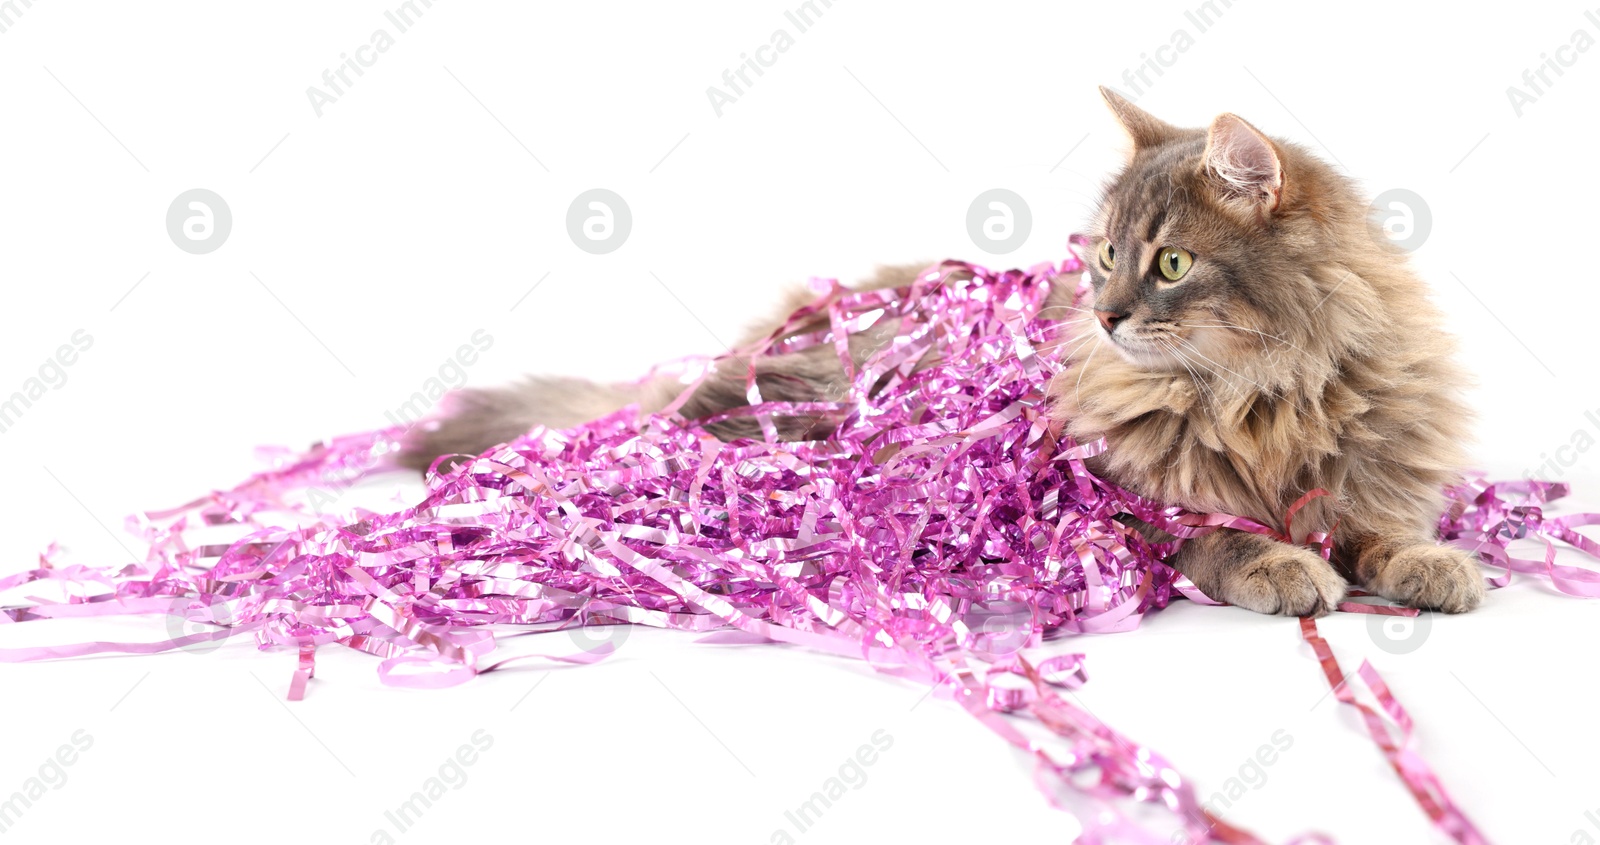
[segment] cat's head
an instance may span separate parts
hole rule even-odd
[[[1348,258],[1399,258],[1388,245],[1373,239],[1367,206],[1347,179],[1304,149],[1269,137],[1235,114],[1221,114],[1205,129],[1178,128],[1152,116],[1106,88],[1101,92],[1133,144],[1128,163],[1107,185],[1091,227],[1074,245],[1092,277],[1094,298],[1079,335],[1099,333],[1090,346],[1111,345],[1127,364],[1150,371],[1227,371],[1262,378],[1292,350],[1322,359],[1339,356],[1331,346],[1355,342],[1378,303],[1364,280],[1341,292],[1350,279]]]

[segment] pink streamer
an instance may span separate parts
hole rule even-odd
[[[1408,713],[1394,697],[1371,664],[1364,660],[1355,674],[1359,676],[1390,720],[1385,720],[1378,711],[1358,700],[1325,639],[1321,637],[1313,618],[1300,618],[1302,637],[1311,645],[1334,695],[1341,703],[1354,708],[1360,713],[1371,737],[1419,805],[1440,830],[1462,845],[1488,845],[1484,837],[1447,794],[1435,773],[1413,748],[1414,726]]]
[[[1041,790],[1082,824],[1081,843],[1173,841],[1129,820],[1119,806],[1130,800],[1162,805],[1190,842],[1261,842],[1205,813],[1188,782],[1159,755],[1117,733],[1062,695],[1085,682],[1082,654],[1035,660],[1027,650],[1064,634],[1131,630],[1144,615],[1182,596],[1214,605],[1161,561],[1183,542],[1149,543],[1114,517],[1128,513],[1184,539],[1226,527],[1288,538],[1295,510],[1322,491],[1311,491],[1287,514],[1282,530],[1236,516],[1194,513],[1148,501],[1092,475],[1083,463],[1106,443],[1073,444],[1046,416],[1044,386],[1061,367],[1053,345],[1056,315],[1039,316],[1051,286],[1072,284],[1082,303],[1086,290],[1076,258],[1002,273],[952,260],[923,274],[909,290],[850,292],[829,280],[785,328],[740,354],[754,357],[824,345],[839,351],[853,385],[841,402],[763,403],[750,370],[750,406],[726,414],[755,416],[767,437],[723,443],[676,413],[682,400],[655,416],[629,409],[562,432],[540,428],[447,472],[429,474],[423,500],[392,512],[317,513],[304,502],[311,488],[339,488],[388,466],[400,429],[342,436],[302,454],[277,452],[275,468],[177,508],[131,518],[128,528],[149,547],[144,561],[108,567],[55,567],[53,546],[34,570],[0,580],[0,590],[53,580],[67,586],[72,598],[6,607],[0,621],[157,612],[223,627],[158,643],[102,643],[0,650],[0,661],[34,660],[114,651],[144,653],[205,644],[248,630],[262,648],[288,647],[298,654],[288,696],[297,700],[313,689],[316,648],[332,643],[376,655],[384,684],[442,688],[523,659],[589,663],[611,654],[611,645],[489,658],[506,637],[583,626],[634,624],[793,644],[863,658],[880,671],[924,680],[1035,760]],[[1564,485],[1473,481],[1453,488],[1440,533],[1506,570],[1544,574],[1565,594],[1600,596],[1600,573],[1554,563],[1554,540],[1600,555],[1596,542],[1576,532],[1600,514],[1545,518],[1541,506],[1565,493]],[[1373,733],[1421,804],[1447,830],[1471,830],[1413,752]],[[797,413],[826,415],[839,426],[827,441],[777,442],[774,418]],[[894,341],[857,368],[841,335],[876,325],[895,327]],[[1524,536],[1546,543],[1542,562],[1512,557],[1506,546]],[[1055,735],[1050,748],[1027,738],[1013,722],[1031,718]],[[199,531],[237,529],[232,543],[202,545]],[[820,314],[827,327],[785,336]],[[683,364],[703,379],[708,361]],[[1307,539],[1329,553],[1327,534]]]

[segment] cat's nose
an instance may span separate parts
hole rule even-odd
[[[1116,325],[1129,316],[1127,312],[1119,312],[1095,309],[1094,313],[1102,327],[1109,333],[1115,330]]]

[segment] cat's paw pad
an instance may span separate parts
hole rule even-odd
[[[1380,566],[1367,586],[1374,593],[1407,606],[1453,613],[1467,612],[1477,607],[1485,596],[1484,579],[1474,556],[1465,550],[1441,546],[1419,545],[1403,548]]]
[[[1282,546],[1255,560],[1241,562],[1227,577],[1225,601],[1260,613],[1316,617],[1326,615],[1345,597],[1348,585],[1342,576],[1324,559],[1305,548]]]

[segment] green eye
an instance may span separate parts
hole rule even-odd
[[[1099,252],[1099,259],[1102,265],[1105,269],[1110,270],[1114,268],[1115,260],[1115,248],[1108,239],[1102,242]]]
[[[1184,249],[1173,247],[1164,247],[1158,255],[1157,265],[1161,273],[1167,280],[1176,282],[1183,278],[1193,264],[1193,255]]]

